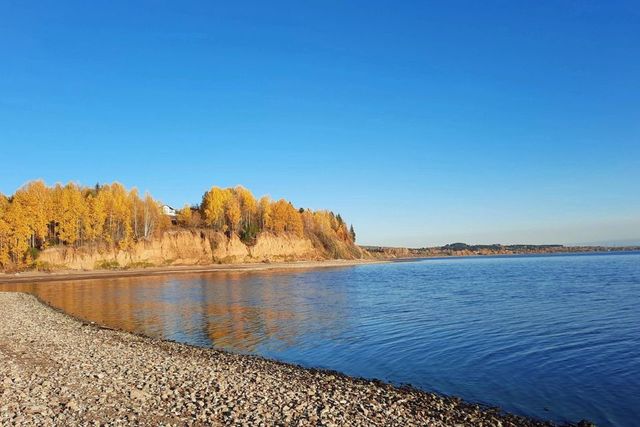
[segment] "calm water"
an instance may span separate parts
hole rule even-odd
[[[3,290],[21,288],[74,315],[109,326],[202,346],[213,346],[356,375],[412,385],[502,407],[513,412],[558,420],[591,419],[601,425],[637,425],[640,419],[640,252],[627,254],[443,259],[298,272],[224,273],[78,281],[24,285],[0,285]]]

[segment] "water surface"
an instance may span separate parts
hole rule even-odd
[[[336,369],[348,374],[413,385],[423,389],[461,396],[465,399],[495,405],[516,413],[561,421],[588,418],[602,425],[635,425],[640,417],[640,253],[618,254],[430,259],[421,261],[290,272],[222,272],[156,277],[142,277],[8,285],[0,285],[0,290],[24,290],[73,315],[113,327],[180,342],[255,354],[308,366]]]

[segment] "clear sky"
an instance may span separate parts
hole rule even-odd
[[[257,194],[292,200],[296,206],[333,209],[355,225],[359,243],[419,246],[461,241],[472,243],[571,243],[640,240],[640,2],[607,1],[516,2],[512,1],[427,2],[325,1],[194,2],[94,1],[0,1],[0,192],[12,193],[29,179],[42,178],[50,184],[72,180],[85,185],[115,181],[147,191],[169,204],[197,203],[207,187],[242,184]]]

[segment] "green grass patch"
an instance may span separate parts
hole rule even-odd
[[[38,271],[46,272],[50,272],[54,271],[67,269],[68,268],[64,265],[55,264],[44,261],[36,261],[34,264],[34,268]]]
[[[139,262],[134,262],[127,265],[125,269],[142,269],[146,268],[155,267],[155,264],[152,263],[147,261],[137,261]]]
[[[97,261],[95,264],[95,269],[114,270],[120,269],[121,267],[117,260],[100,260],[102,261]]]

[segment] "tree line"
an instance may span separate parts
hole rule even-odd
[[[0,266],[20,268],[33,264],[39,251],[52,246],[84,247],[89,246],[107,248],[128,249],[136,242],[150,239],[173,227],[188,228],[208,228],[229,236],[236,235],[247,244],[253,244],[259,233],[270,232],[275,234],[288,233],[300,237],[307,237],[333,255],[340,255],[341,242],[352,244],[355,240],[354,226],[348,227],[340,215],[324,210],[297,209],[289,202],[283,199],[275,201],[266,196],[256,199],[250,191],[241,186],[230,188],[213,187],[205,192],[199,205],[186,205],[178,211],[175,220],[163,213],[161,203],[149,194],[140,195],[137,189],[128,190],[118,183],[85,187],[72,183],[49,186],[40,180],[30,182],[8,197],[0,194]]]

